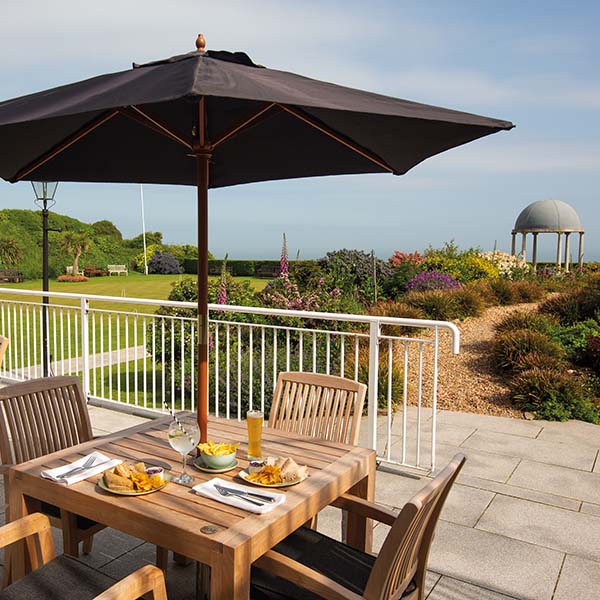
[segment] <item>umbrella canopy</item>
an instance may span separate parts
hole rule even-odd
[[[143,65],[0,103],[0,177],[12,182],[23,180],[184,184],[198,186],[199,250],[198,289],[199,303],[199,415],[203,440],[206,435],[208,318],[207,313],[208,189],[252,182],[327,175],[387,172],[401,175],[426,158],[487,135],[514,127],[509,122],[403,100],[332,84],[255,65],[245,53],[204,51],[204,39],[198,36],[197,51]]]

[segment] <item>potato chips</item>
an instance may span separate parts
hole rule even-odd
[[[239,442],[234,444],[223,443],[221,442],[216,443],[210,440],[205,443],[198,444],[198,448],[203,452],[208,455],[215,456],[223,456],[228,455],[234,453],[239,445]]]
[[[158,489],[163,486],[164,482],[162,478],[158,475],[148,475],[145,471],[145,464],[140,462],[133,465],[120,464],[113,469],[104,473],[104,482],[108,488],[117,491],[143,492]]]
[[[278,484],[283,482],[281,475],[281,467],[273,465],[266,465],[258,472],[249,474],[246,479],[249,481],[258,483],[264,485],[269,485]]]

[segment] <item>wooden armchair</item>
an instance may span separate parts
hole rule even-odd
[[[356,445],[358,442],[361,418],[367,387],[362,383],[336,376],[302,372],[284,372],[279,374],[270,413],[268,425],[282,430],[332,441]]]
[[[436,524],[449,491],[465,461],[464,455],[458,453],[443,471],[408,502],[398,515],[388,509],[349,495],[343,495],[336,504],[346,509],[390,525],[391,528],[377,558],[307,528],[300,528],[255,562],[252,572],[251,595],[252,600],[296,599],[309,600],[323,598],[330,600],[390,600],[394,599],[423,600],[428,555]]]
[[[37,379],[0,388],[0,457],[3,463],[0,467],[0,474],[5,475],[9,467],[92,439],[93,435],[86,403],[78,377],[63,376]],[[79,552],[79,544],[82,540],[84,553],[91,552],[93,534],[105,527],[87,518],[78,516],[45,503],[40,503],[39,509],[48,515],[53,525],[62,529],[64,553],[77,557]],[[5,484],[5,503],[9,493]],[[9,570],[5,564],[5,582]]]
[[[98,600],[134,600],[145,594],[153,600],[167,600],[164,578],[162,571],[152,565],[146,565],[117,583],[112,579],[71,557],[64,555],[54,558],[54,548],[49,519],[40,513],[35,513],[0,527],[0,548],[27,538],[33,572],[15,582],[0,592],[0,600],[23,600],[27,598],[36,598],[70,600],[83,600],[88,598]]]

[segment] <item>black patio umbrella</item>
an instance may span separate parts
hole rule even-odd
[[[381,172],[401,175],[428,157],[498,131],[512,129],[512,123],[353,89],[255,65],[244,52],[205,51],[204,39],[200,34],[196,42],[197,51],[142,65],[134,64],[131,70],[104,75],[0,103],[0,176],[11,182],[32,181],[116,182],[195,185],[198,198],[198,412],[202,441],[206,439],[207,404],[208,296],[208,189],[252,182],[316,176]]]

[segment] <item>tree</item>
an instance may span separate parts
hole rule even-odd
[[[78,274],[79,270],[78,262],[81,254],[89,250],[90,241],[86,232],[64,231],[58,239],[59,246],[61,250],[70,256],[73,256],[73,273],[74,275]]]
[[[0,263],[7,268],[13,268],[22,258],[22,251],[20,245],[14,237],[8,236],[2,236],[0,239]]]

